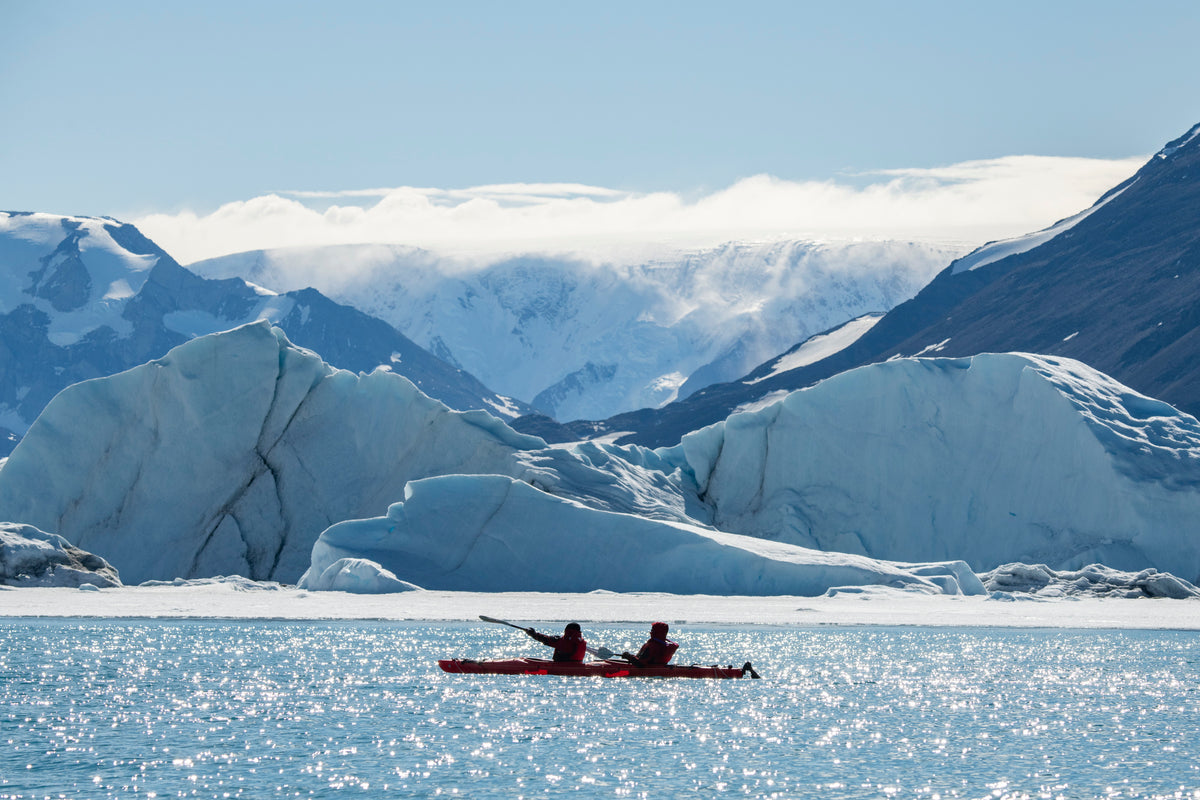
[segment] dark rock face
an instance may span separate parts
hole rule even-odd
[[[882,355],[911,354],[939,341],[950,340],[937,354],[951,356],[990,351],[1025,351],[1062,355],[1081,360],[1140,391],[1166,401],[1194,415],[1200,412],[1200,239],[1200,139],[1193,139],[1185,148],[1170,144],[1127,182],[1110,193],[1112,199],[1068,231],[1033,249],[979,268],[982,285],[949,307],[918,296],[914,301],[927,325],[917,333],[883,350]],[[953,266],[933,282],[956,283],[965,273],[953,274]]]
[[[969,255],[950,265],[913,299],[896,307],[852,346],[821,361],[748,385],[745,381],[768,373],[764,366],[737,382],[712,386],[658,410],[645,410],[607,419],[598,426],[605,431],[634,431],[622,441],[655,446],[673,445],[685,433],[723,419],[741,404],[759,399],[771,391],[800,389],[844,370],[898,356],[966,356],[986,352],[1027,352],[1067,356],[1085,362],[1144,394],[1159,398],[1190,414],[1200,416],[1200,124],[1156,154],[1135,176],[1106,194],[1083,220],[1042,244],[973,269],[955,270],[979,258]]]
[[[31,285],[25,291],[32,296],[49,300],[54,310],[61,312],[73,311],[83,307],[91,297],[92,286],[91,277],[81,258],[78,241],[86,235],[77,222],[63,219],[63,225],[66,235],[55,250],[40,259],[41,268],[29,274]]]

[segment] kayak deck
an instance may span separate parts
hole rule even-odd
[[[585,677],[594,676],[609,678],[632,677],[733,679],[743,677],[747,674],[757,677],[748,661],[742,668],[732,667],[688,665],[639,666],[621,660],[608,660],[585,662],[557,662],[550,660],[530,658],[495,660],[446,659],[438,661],[439,667],[447,673],[506,675],[548,675]]]

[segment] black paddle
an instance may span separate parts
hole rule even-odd
[[[481,620],[489,623],[500,624],[526,631],[530,630],[525,626],[519,625],[511,622],[483,615],[478,615]],[[608,659],[617,654],[607,648],[603,647],[594,648],[589,645],[586,649],[589,653],[601,659]]]

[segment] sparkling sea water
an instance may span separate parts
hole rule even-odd
[[[599,797],[1200,798],[1200,638],[1191,632],[673,626],[681,663],[754,664],[764,680],[668,680],[448,675],[437,669],[436,658],[542,655],[550,652],[513,629],[477,623],[71,620],[0,620],[0,798],[205,797]],[[588,624],[583,627],[591,643],[619,650],[641,643],[647,626]]]

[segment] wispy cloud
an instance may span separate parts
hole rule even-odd
[[[517,183],[479,186],[460,190],[448,189],[404,187],[409,190],[423,194],[437,204],[454,204],[478,197],[492,198],[498,201],[535,201],[552,198],[590,197],[600,199],[611,199],[626,196],[623,191],[574,183]],[[337,199],[371,197],[381,198],[399,190],[392,188],[377,188],[331,191],[290,190],[275,192],[278,196],[306,199]]]
[[[183,262],[247,250],[293,246],[364,243],[407,244],[451,255],[495,255],[517,252],[557,252],[597,259],[618,258],[646,248],[706,247],[733,240],[889,238],[977,243],[1034,231],[1090,206],[1102,193],[1135,172],[1144,158],[1112,160],[1026,156],[1014,156],[924,169],[896,169],[819,181],[795,182],[760,174],[694,199],[672,192],[639,193],[577,184],[507,184],[458,189],[403,187],[324,192],[286,191],[226,204],[209,214],[152,214],[134,221],[149,236]]]

